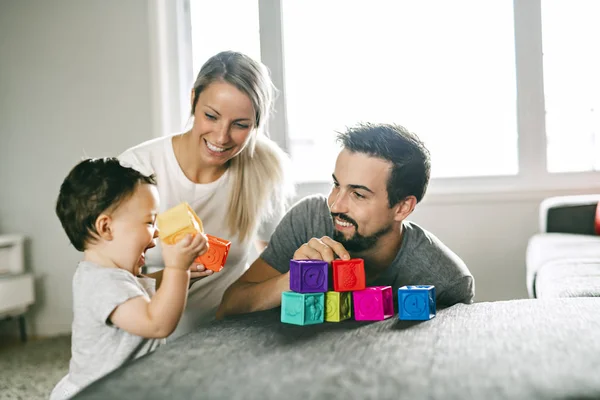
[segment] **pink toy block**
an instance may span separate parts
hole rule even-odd
[[[391,286],[377,286],[373,287],[368,287],[363,290],[353,292],[354,308],[354,312],[355,320],[370,321],[374,321],[383,320],[392,317],[394,314],[392,290]]]

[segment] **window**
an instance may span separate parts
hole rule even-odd
[[[239,51],[260,61],[260,47],[258,7],[258,0],[223,0],[217,1],[195,0],[189,0],[190,6],[190,11],[192,42],[193,74],[195,78],[204,62],[214,55],[221,51],[230,50]]]
[[[375,2],[334,0],[312,1],[284,1],[282,18],[284,49],[285,82],[290,148],[298,180],[320,181],[329,179],[332,169],[314,161],[315,157],[331,162],[336,151],[333,132],[358,122],[395,122],[418,134],[432,153],[432,176],[438,177],[509,175],[518,173],[515,59],[512,2],[504,1],[457,0],[413,1],[384,0]]]
[[[406,0],[379,0],[375,2],[339,0],[318,1],[266,0],[238,1],[176,0],[163,3],[167,9],[189,5],[189,16],[167,25],[163,36],[174,30],[191,37],[180,55],[161,58],[180,61],[179,69],[190,69],[168,81],[171,93],[185,99],[178,102],[189,105],[189,81],[208,57],[225,49],[239,50],[261,60],[269,67],[280,93],[271,127],[271,136],[291,154],[298,183],[329,182],[336,152],[335,132],[361,121],[399,123],[420,136],[432,153],[432,179],[430,190],[438,193],[499,192],[597,188],[600,178],[600,125],[600,51],[596,41],[600,28],[593,18],[600,14],[600,0],[515,0],[511,1],[447,0],[410,1]],[[164,43],[167,50],[179,45],[172,34]],[[163,105],[168,119],[169,109],[174,101]],[[176,69],[167,62],[165,68]]]
[[[596,0],[572,0],[568,1],[543,0],[542,5],[542,33],[544,80],[544,89],[546,110],[547,162],[549,172],[600,171],[600,49],[598,41],[600,37],[600,25],[597,20],[600,13],[600,3]]]

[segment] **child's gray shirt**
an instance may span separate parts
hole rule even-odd
[[[136,277],[129,272],[121,269],[104,267],[84,261],[79,263],[73,279],[73,293],[74,315],[72,326],[72,352],[68,379],[80,388],[84,387],[122,365],[126,362],[144,355],[156,349],[160,344],[164,343],[164,339],[148,339],[131,334],[111,324],[108,318],[116,307],[133,298],[143,296],[149,299],[155,292],[155,280],[150,278]]]

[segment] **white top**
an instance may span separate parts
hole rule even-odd
[[[195,283],[191,288],[185,312],[175,332],[171,337],[177,337],[194,329],[198,324],[212,320],[225,290],[245,272],[249,266],[249,253],[256,240],[268,241],[282,215],[275,215],[262,223],[256,234],[244,242],[240,242],[238,237],[231,235],[227,226],[228,199],[231,181],[228,170],[216,181],[206,184],[197,184],[187,178],[178,163],[174,153],[171,135],[150,140],[127,150],[118,157],[123,164],[134,168],[146,175],[155,174],[160,198],[160,213],[185,201],[192,207],[202,221],[205,233],[231,241],[231,245],[226,264],[222,270]],[[148,250],[146,257],[146,265],[150,267],[163,267],[162,253],[160,243],[155,248]],[[283,207],[275,207],[276,211]]]

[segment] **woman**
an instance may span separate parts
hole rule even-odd
[[[193,88],[191,98],[193,127],[185,133],[150,140],[127,150],[119,157],[124,164],[129,164],[146,174],[155,173],[163,211],[182,202],[188,202],[202,220],[205,232],[232,242],[224,270],[214,274],[202,266],[192,266],[192,275],[201,280],[192,286],[185,313],[174,335],[178,336],[188,332],[200,323],[212,320],[224,292],[247,269],[249,253],[254,243],[261,252],[285,209],[285,200],[293,193],[285,174],[289,158],[268,136],[265,129],[273,103],[275,90],[266,66],[240,53],[227,51],[215,55],[202,66]],[[146,265],[150,267],[163,267],[160,245],[147,254]]]

